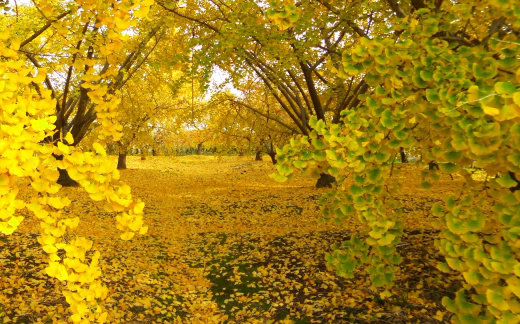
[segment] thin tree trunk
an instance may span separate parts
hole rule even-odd
[[[334,176],[328,174],[322,173],[321,175],[320,173],[320,178],[318,179],[316,184],[316,188],[332,188],[332,185],[336,180]]]
[[[274,152],[269,152],[269,154],[268,154],[270,157],[273,165],[276,165],[277,164],[276,153]]]
[[[195,154],[200,155],[202,154],[203,144],[204,143],[199,143],[197,146],[197,153]]]
[[[152,149],[152,156],[157,156],[157,151],[156,153],[155,149]]]
[[[256,152],[255,161],[262,161],[262,150],[261,152],[260,150]]]
[[[400,147],[400,152],[401,162],[404,163],[408,163],[408,160],[403,148],[404,147]]]
[[[70,177],[66,169],[62,169],[58,168],[59,173],[59,177],[57,181],[57,183],[64,187],[78,187],[79,183],[71,178]],[[55,156],[56,160],[60,161],[64,159],[62,155],[59,156]]]
[[[435,167],[438,171],[439,169],[439,168],[438,164],[432,161],[428,163],[429,170],[433,170]]]
[[[141,150],[141,160],[146,160],[146,156],[145,155],[144,150]]]
[[[126,161],[127,155],[126,151],[125,153],[119,153],[118,157],[118,161],[117,168],[119,170],[123,170],[127,169]]]

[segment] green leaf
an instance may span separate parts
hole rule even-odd
[[[367,172],[367,176],[370,182],[374,183],[378,181],[382,176],[382,170],[380,169],[375,169]]]
[[[349,190],[352,196],[359,196],[364,194],[364,190],[360,187],[359,186],[351,185]]]
[[[477,63],[473,63],[473,67],[472,68],[475,78],[480,79],[490,79],[496,76],[496,75],[498,71],[496,61],[492,58],[486,58],[481,62]]]
[[[506,311],[509,310],[509,304],[504,300],[503,295],[503,294],[497,291],[490,289],[488,289],[486,293],[486,298],[489,303],[494,307],[502,311]]]
[[[317,121],[316,126],[313,128],[317,130],[315,131],[322,132],[320,131],[326,127],[326,126],[324,121],[320,119],[321,120]]]
[[[388,160],[391,156],[391,154],[387,153],[377,153],[375,156],[375,160],[380,163],[384,163],[384,162],[388,161]]]
[[[292,173],[293,170],[292,169],[290,166],[284,164],[278,163],[276,166],[276,168],[278,171],[280,175],[287,176]],[[284,179],[283,181],[285,181]]]
[[[476,285],[480,283],[480,281],[484,279],[484,277],[477,271],[473,269],[468,272],[464,272],[463,275],[466,281],[467,282],[472,285]]]
[[[440,203],[436,203],[432,205],[432,212],[434,216],[438,216],[439,217],[444,215],[444,211]]]
[[[317,139],[313,141],[313,146],[317,149],[321,149],[325,148],[325,143],[322,141],[318,139]]]
[[[426,8],[422,8],[420,9],[416,11],[415,10],[415,14],[419,15],[423,15],[430,12],[430,9]]]
[[[349,150],[354,152],[358,150],[359,149],[359,145],[356,140],[351,140],[347,145],[347,146]]]
[[[517,89],[516,88],[512,83],[508,82],[497,82],[494,87],[496,92],[499,94],[505,94],[510,95],[515,93]]]
[[[276,173],[272,175],[273,179],[278,182],[284,182],[288,179],[287,177],[277,173]]]
[[[425,81],[433,81],[433,73],[431,71],[425,70],[421,70],[420,73],[421,78]],[[427,91],[430,90],[429,88]]]
[[[318,120],[316,116],[311,116],[309,120],[309,124],[312,128],[316,128],[316,127]]]
[[[479,324],[483,323],[481,319],[478,318],[478,316],[466,314],[457,314],[456,316],[460,322],[462,324]]]
[[[496,179],[497,183],[503,187],[508,188],[512,188],[518,185],[518,183],[514,180],[511,177],[509,173],[504,176]]]
[[[356,184],[361,186],[364,185],[366,179],[365,178],[361,176],[356,174],[355,176],[354,174],[354,181]]]
[[[387,233],[386,235],[377,241],[379,245],[384,246],[391,244],[395,238],[395,235],[390,233]]]
[[[458,309],[454,301],[448,297],[447,298],[446,296],[442,298],[442,304],[448,311],[453,313],[457,313]]]
[[[520,166],[520,153],[514,153],[516,154],[509,155],[507,158],[508,161],[512,163],[512,164],[516,166]]]
[[[306,167],[308,163],[306,161],[296,160],[297,161],[293,161],[293,165],[298,168],[301,169],[305,168]]]
[[[442,163],[438,164],[441,171],[447,173],[454,173],[458,171],[459,169],[459,168],[456,164],[452,163]]]
[[[312,153],[313,155],[314,160],[319,161],[325,161],[326,159],[326,153],[322,151],[320,152],[314,152]]]
[[[471,303],[466,300],[465,291],[464,289],[460,289],[456,294],[455,302],[460,311],[464,314],[468,314],[477,315],[479,312],[482,306]]]
[[[454,163],[459,162],[462,160],[463,154],[462,152],[452,151],[451,152],[447,152],[443,154],[443,155],[447,162],[449,162]]]
[[[441,263],[436,266],[436,268],[442,272],[446,273],[450,273],[452,270],[448,265],[448,264],[444,262],[445,263]]]

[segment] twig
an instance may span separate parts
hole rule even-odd
[[[469,101],[462,103],[454,108],[450,110],[446,111],[449,112],[450,112],[466,104],[480,101],[487,98],[492,96],[496,96],[498,94],[494,93],[489,95],[488,95],[478,99],[477,100]]]

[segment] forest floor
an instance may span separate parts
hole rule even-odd
[[[277,183],[268,176],[274,170],[267,158],[262,162],[254,162],[252,157],[185,156],[181,157],[151,157],[142,162],[138,157],[128,157],[128,170],[122,171],[122,177],[132,188],[133,194],[146,202],[146,221],[150,228],[148,234],[129,241],[120,241],[113,214],[104,211],[101,203],[92,202],[81,188],[62,188],[73,201],[66,211],[78,215],[83,219],[75,233],[90,237],[102,256],[103,279],[111,291],[106,306],[110,313],[109,323],[441,323],[449,321],[450,314],[444,310],[440,302],[443,296],[452,296],[461,286],[460,277],[447,275],[434,268],[441,258],[434,246],[435,233],[430,207],[454,188],[459,179],[443,178],[433,190],[421,190],[418,167],[403,165],[403,186],[399,197],[403,202],[406,233],[397,251],[405,260],[398,269],[396,284],[391,290],[392,296],[383,300],[369,289],[368,277],[360,270],[354,279],[341,278],[325,266],[324,254],[330,250],[330,244],[338,244],[354,235],[359,235],[360,224],[355,218],[341,225],[318,222],[320,214],[318,199],[328,189],[314,189],[314,180],[299,175],[285,183]],[[39,227],[34,218],[28,218],[12,236],[0,236],[0,323],[63,323],[67,316],[67,305],[61,293],[61,283],[45,275],[46,256],[36,239]]]

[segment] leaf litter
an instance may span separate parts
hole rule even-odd
[[[396,283],[387,297],[369,289],[369,279],[359,270],[353,279],[341,278],[326,267],[324,256],[332,244],[339,244],[358,232],[360,225],[354,218],[341,225],[318,222],[321,214],[318,201],[325,189],[314,189],[314,180],[301,175],[281,185],[267,176],[274,171],[269,161],[252,162],[250,157],[185,156],[181,157],[151,157],[143,161],[138,157],[128,157],[129,170],[122,171],[122,177],[132,188],[134,194],[146,202],[146,222],[150,228],[148,235],[127,242],[118,239],[119,232],[113,228],[114,215],[103,210],[102,203],[94,203],[79,188],[65,188],[73,202],[65,211],[77,215],[90,226],[77,227],[77,233],[93,239],[96,247],[103,255],[101,262],[105,283],[110,290],[107,306],[110,323],[418,323],[437,323],[448,322],[450,315],[440,303],[443,296],[453,297],[462,284],[460,276],[444,274],[435,267],[442,259],[432,244],[437,233],[432,226],[431,205],[458,185],[459,178],[443,178],[433,190],[420,189],[420,170],[412,165],[399,167],[406,168],[406,181],[399,198],[404,203],[403,214],[407,232],[397,248],[404,261],[398,270]],[[0,236],[0,323],[57,323],[67,321],[67,304],[61,293],[61,282],[45,275],[46,256],[37,242],[38,223],[29,217],[11,237]]]

